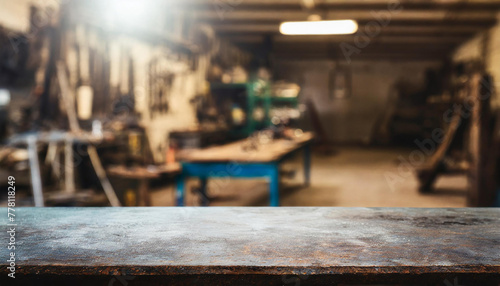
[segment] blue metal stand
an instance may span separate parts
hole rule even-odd
[[[274,164],[273,164],[269,170],[269,182],[270,202],[270,206],[276,207],[279,206],[279,164],[278,163]]]
[[[287,157],[277,161],[262,163],[217,162],[182,162],[182,173],[176,177],[176,198],[177,206],[184,206],[185,180],[190,177],[196,177],[201,179],[201,190],[202,194],[206,194],[206,187],[208,178],[225,178],[229,177],[236,178],[266,178],[269,184],[270,200],[270,206],[279,206],[279,166]],[[307,144],[300,148],[304,150],[304,177],[306,186],[310,185],[310,175],[311,155],[310,144]]]
[[[311,162],[311,146],[310,144],[306,144],[308,145],[304,146],[304,178],[305,186],[310,186],[310,182]]]
[[[181,174],[177,175],[176,178],[176,202],[177,206],[183,206],[184,204],[184,197],[185,179],[184,172],[181,171]]]
[[[500,188],[499,188],[496,193],[496,199],[494,204],[493,207],[500,207]]]

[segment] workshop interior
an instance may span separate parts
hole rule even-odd
[[[147,285],[500,285],[500,0],[211,0],[0,0],[0,199],[2,234],[1,285]]]

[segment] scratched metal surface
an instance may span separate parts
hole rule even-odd
[[[67,274],[110,275],[127,273],[137,275],[202,274],[301,274],[440,273],[500,273],[500,209],[425,209],[351,208],[214,208],[16,208],[18,246],[16,252],[19,273],[32,274]],[[7,242],[7,232],[1,231],[0,241]],[[7,257],[7,250],[2,246],[1,257]],[[6,267],[1,267],[0,273],[7,273]],[[4,226],[7,222],[4,217],[1,222]],[[7,214],[4,207],[0,213]]]

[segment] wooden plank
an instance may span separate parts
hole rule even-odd
[[[396,273],[407,275],[442,274],[496,275],[498,284],[500,269],[500,209],[467,208],[463,209],[360,208],[105,208],[20,208],[16,214],[17,231],[22,243],[16,249],[17,276],[22,277],[28,275],[54,275],[58,277],[72,275],[142,275],[251,274],[282,275],[292,274],[342,276],[355,275],[365,277]],[[9,280],[6,259],[1,259],[0,276]],[[7,242],[9,234],[3,230],[0,235],[1,240]],[[1,257],[9,257],[7,247],[1,249]],[[4,214],[7,208],[0,208]]]
[[[273,140],[269,143],[257,145],[257,149],[253,150],[245,149],[245,146],[250,144],[249,138],[225,145],[211,147],[203,149],[187,150],[179,152],[178,156],[178,160],[188,162],[270,162],[278,160],[290,153],[298,149],[304,145],[312,141],[314,137],[311,132],[308,132],[303,134],[303,135],[292,140],[282,139]]]

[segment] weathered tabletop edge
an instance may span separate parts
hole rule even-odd
[[[357,266],[345,265],[319,266],[315,265],[293,266],[280,265],[264,266],[218,265],[201,266],[195,265],[167,265],[163,264],[155,265],[115,265],[111,266],[99,265],[90,266],[82,265],[66,265],[54,263],[39,265],[19,264],[15,266],[20,274],[32,275],[36,274],[51,275],[121,275],[125,274],[130,275],[226,275],[234,274],[254,275],[331,275],[360,274],[373,275],[396,274],[422,275],[427,274],[462,274],[485,275],[500,275],[500,265],[487,264],[463,265],[430,265],[424,268],[420,266],[397,265],[387,266]],[[299,209],[362,209],[395,211],[403,209],[422,210],[448,210],[459,211],[490,210],[496,212],[500,211],[500,208],[398,208],[364,207],[347,208],[343,207],[293,207]],[[266,207],[215,207],[211,209],[269,209],[275,211],[283,208],[278,209]],[[10,273],[4,260],[0,265],[0,274]],[[176,207],[136,207],[140,209],[176,209]],[[23,207],[20,209],[34,209],[39,210],[60,208],[45,208]],[[105,208],[86,208],[81,207],[72,209],[78,210],[87,209],[107,209]],[[193,207],[199,209],[208,210],[207,208]],[[8,209],[0,206],[0,210]]]
[[[52,264],[48,265],[17,265],[17,272],[21,275],[87,275],[91,276],[120,275],[168,276],[179,275],[347,275],[351,274],[362,275],[386,275],[390,274],[407,275],[446,274],[498,275],[500,278],[500,265],[477,265],[431,266],[424,268],[416,266],[334,266],[262,266],[184,266],[147,265],[149,266],[135,265],[95,266],[71,266],[65,265]],[[0,274],[7,274],[9,271],[6,264],[3,264]]]

